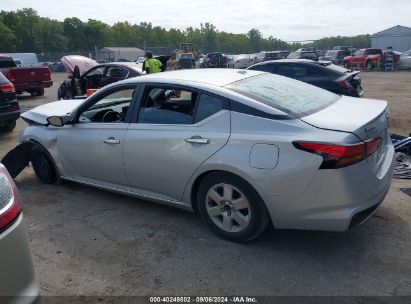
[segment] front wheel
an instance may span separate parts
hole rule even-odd
[[[351,66],[349,62],[344,62],[344,64],[343,64],[346,69],[349,69]]]
[[[46,152],[42,148],[38,147],[34,147],[31,152],[31,162],[33,166],[33,169],[38,179],[44,183],[49,184],[55,183],[57,180],[57,173],[52,161]]]
[[[269,216],[264,203],[254,188],[240,177],[226,173],[216,172],[208,175],[203,181],[198,189],[197,200],[198,210],[202,219],[214,233],[226,239],[236,242],[248,242],[260,235],[267,226],[269,220]]]

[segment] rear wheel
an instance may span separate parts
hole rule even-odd
[[[365,65],[365,69],[367,70],[371,70],[375,67],[374,66],[373,64],[370,60],[366,62]]]
[[[344,67],[347,69],[349,69],[351,66],[349,62],[344,62]]]
[[[41,88],[37,89],[30,91],[30,94],[33,96],[43,96],[44,94],[44,88]]]
[[[198,190],[197,197],[197,205],[199,213],[203,220],[213,232],[222,237],[231,241],[240,242],[248,242],[260,235],[266,227],[269,221],[269,216],[264,203],[254,188],[245,181],[239,177],[228,173],[214,172],[205,177]]]
[[[57,173],[52,161],[48,155],[43,148],[38,147],[34,147],[31,152],[31,160],[35,174],[43,183],[50,184],[57,182]]]
[[[1,126],[1,131],[6,132],[11,132],[16,126],[16,120],[9,120],[11,121],[7,121],[4,125]]]

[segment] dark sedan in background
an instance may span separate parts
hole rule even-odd
[[[87,89],[98,89],[115,82],[126,79],[142,75],[142,65],[134,62],[115,62],[99,64],[95,61],[86,57],[75,55],[63,57],[61,61],[69,75],[70,80],[64,81],[60,86],[58,92],[58,99],[69,99],[86,94]]]
[[[19,104],[16,98],[16,94],[14,85],[0,72],[0,131],[7,132],[11,131],[15,128],[16,124],[16,120],[20,117],[20,109]]]
[[[250,67],[247,69],[262,71],[280,75],[302,81],[338,94],[359,97],[363,97],[363,90],[361,84],[361,79],[359,75],[360,71],[352,71],[339,66],[335,65],[330,62],[315,62],[310,60],[298,59],[293,60],[290,59],[269,61],[257,64]]]

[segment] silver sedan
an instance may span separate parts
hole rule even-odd
[[[6,157],[6,163],[15,176],[31,160],[37,177],[48,184],[64,179],[198,212],[205,223],[218,235],[233,241],[246,242],[258,236],[270,222],[277,228],[344,231],[354,225],[364,222],[383,201],[391,182],[394,150],[388,134],[389,118],[386,101],[360,99],[340,96],[307,84],[280,76],[254,71],[223,69],[203,69],[160,73],[131,79],[108,86],[84,100],[60,101],[44,105],[22,114],[23,119],[30,124],[22,133],[20,139],[26,146],[19,146]]]
[[[27,233],[24,225],[20,197],[15,184],[4,166],[0,163],[0,283],[0,303],[14,303],[19,304],[38,303],[39,299],[40,289],[34,271]]]

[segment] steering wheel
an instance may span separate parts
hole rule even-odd
[[[102,122],[106,122],[123,121],[124,119],[124,115],[118,112],[114,111],[110,110],[112,111],[108,111],[103,115],[102,120]]]

